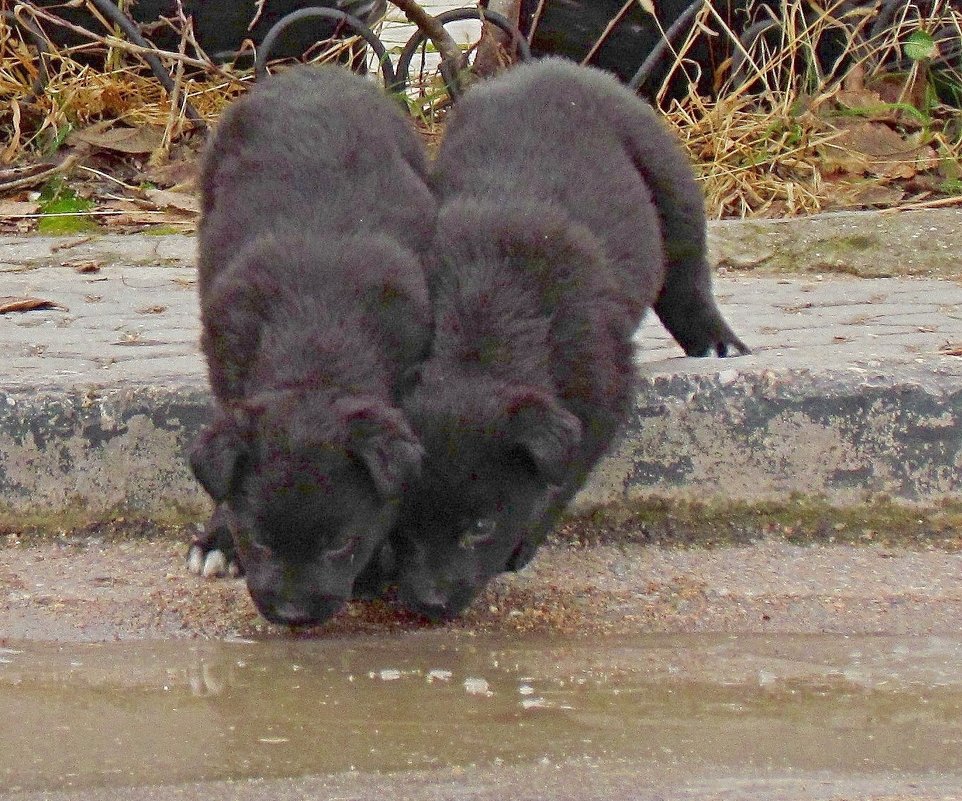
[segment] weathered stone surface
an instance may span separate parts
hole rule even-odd
[[[629,430],[577,500],[581,506],[657,493],[692,498],[767,499],[793,493],[818,494],[835,503],[857,503],[876,492],[907,501],[930,503],[959,492],[962,458],[962,338],[962,284],[942,278],[858,278],[847,275],[767,275],[729,270],[718,275],[715,292],[728,319],[755,353],[734,359],[686,359],[653,317],[638,332],[639,393]],[[204,364],[197,347],[198,325],[192,238],[131,236],[92,240],[0,237],[0,295],[45,297],[69,309],[0,314],[0,507],[7,516],[72,509],[96,515],[119,507],[156,515],[174,508],[207,508],[183,458],[187,446],[209,413]],[[873,230],[889,232],[891,224],[941,242],[948,214],[847,215]],[[715,244],[723,227],[728,241],[751,241],[748,226],[763,226],[800,238],[799,230],[832,229],[832,218],[790,223],[713,224]],[[92,259],[101,263],[97,272],[76,272],[75,265]],[[935,272],[947,273],[962,249],[960,244]],[[880,272],[901,256],[875,253]]]
[[[808,273],[845,273],[865,277],[901,276],[905,275],[959,277],[962,273],[959,256],[962,251],[962,208],[949,208],[899,212],[846,212],[826,214],[805,218],[741,221],[718,221],[710,225],[710,244],[715,262],[721,266],[738,270],[756,269]]]
[[[167,514],[176,509],[201,511],[208,506],[204,495],[192,478],[185,459],[186,448],[209,413],[207,391],[201,387],[180,386],[131,385],[108,387],[33,392],[0,390],[0,507],[10,514],[37,514],[54,517],[61,511],[96,516],[115,509],[134,511],[148,515]]]
[[[653,493],[706,500],[724,498],[750,501],[782,498],[791,494],[822,495],[839,504],[861,504],[877,493],[912,502],[932,503],[958,493],[962,463],[962,376],[957,372],[940,376],[919,369],[902,368],[882,374],[870,374],[857,369],[816,371],[809,369],[746,371],[732,375],[658,375],[644,379],[630,428],[578,498],[580,505],[614,502]]]

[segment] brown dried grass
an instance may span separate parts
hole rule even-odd
[[[685,98],[666,100],[667,80],[658,99],[668,121],[690,152],[704,186],[711,217],[779,216],[815,213],[837,201],[837,187],[822,168],[821,153],[841,133],[831,120],[842,89],[871,84],[883,77],[880,63],[901,51],[901,43],[912,30],[952,26],[962,30],[962,14],[947,0],[942,0],[918,21],[910,13],[908,3],[886,35],[860,45],[868,22],[852,25],[850,54],[855,56],[846,82],[839,76],[828,78],[813,74],[805,57],[834,23],[831,12],[838,0],[830,0],[825,13],[805,20],[809,0],[789,0],[777,48],[760,42],[747,53],[736,45],[736,60],[714,82],[724,84],[716,99],[702,97],[693,90]],[[108,119],[132,126],[163,126],[165,141],[153,161],[162,161],[170,146],[193,128],[183,112],[185,98],[208,124],[251,82],[250,72],[214,65],[205,57],[191,58],[181,53],[162,54],[165,65],[206,66],[203,71],[176,70],[179,102],[175,105],[135,54],[138,49],[104,30],[83,47],[54,49],[46,60],[50,78],[44,91],[33,97],[32,87],[41,75],[35,50],[6,19],[0,18],[0,166],[31,162],[54,154],[69,131]],[[962,161],[962,119],[958,109],[928,108],[924,136],[944,164]],[[693,66],[687,56],[696,36],[711,35],[739,39],[707,5],[686,41],[675,50],[673,71],[692,74]],[[899,76],[899,103],[918,102],[912,93],[926,78],[925,64],[915,63],[907,75]],[[77,59],[97,48],[123,54],[113,69],[96,70]],[[443,102],[440,115],[433,112],[419,121],[427,139],[435,140],[443,123]],[[909,195],[908,203],[949,204],[959,198]],[[316,55],[318,61],[337,58],[339,47]],[[881,187],[892,182],[884,176],[875,179]],[[862,183],[873,181],[873,176],[862,176]]]
[[[167,130],[163,148],[195,128],[185,114],[185,101],[193,107],[207,125],[214,123],[226,106],[246,90],[253,78],[251,70],[236,70],[228,66],[215,64],[195,43],[188,25],[184,28],[180,52],[157,51],[176,81],[173,97],[166,92],[138,56],[140,48],[109,33],[90,31],[90,44],[63,49],[48,41],[49,54],[44,59],[49,76],[41,92],[33,91],[41,74],[39,61],[31,40],[5,18],[0,17],[0,143],[0,164],[26,161],[51,154],[69,131],[106,120],[114,120],[130,126],[162,126]],[[309,59],[318,63],[335,60],[356,41],[348,38],[309,54]],[[102,64],[118,64],[113,68],[95,68],[83,60],[102,53]],[[198,56],[185,55],[185,46],[189,41]]]
[[[837,187],[826,177],[820,152],[841,134],[831,122],[840,92],[853,86],[859,89],[887,78],[883,64],[900,53],[904,39],[915,30],[933,31],[946,25],[962,31],[962,13],[947,0],[934,4],[928,13],[912,19],[912,3],[906,3],[887,32],[873,38],[867,35],[870,16],[848,18],[846,54],[853,59],[842,75],[819,76],[807,57],[830,29],[837,31],[840,0],[825,3],[822,13],[806,20],[804,11],[811,6],[803,0],[790,0],[776,48],[759,41],[750,52],[741,47],[737,36],[708,4],[702,11],[689,37],[675,50],[672,74],[683,72],[696,78],[686,57],[696,37],[710,31],[735,43],[736,56],[727,73],[714,77],[722,86],[716,101],[692,91],[680,100],[665,101],[670,75],[657,96],[668,120],[690,152],[704,185],[710,215],[716,217],[780,216],[816,213],[837,203]],[[925,111],[931,118],[924,138],[948,161],[962,161],[962,112],[945,106]],[[911,103],[910,92],[924,80],[924,65],[917,61],[906,75],[892,76],[902,88],[895,101]],[[962,198],[940,198],[930,201],[938,205],[962,204]],[[962,86],[962,75],[949,71],[944,75]],[[890,116],[892,102],[878,112]],[[926,198],[915,198],[915,205],[928,203]]]

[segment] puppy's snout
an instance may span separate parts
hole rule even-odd
[[[438,622],[449,619],[453,616],[448,611],[448,599],[441,591],[430,585],[423,585],[418,587],[402,587],[402,599],[406,607],[422,615],[432,621]]]
[[[292,626],[316,625],[324,622],[338,612],[346,600],[335,596],[317,594],[300,598],[289,598],[270,593],[252,596],[261,614],[271,622]]]

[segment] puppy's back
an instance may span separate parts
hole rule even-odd
[[[373,231],[396,238],[405,246],[415,250],[427,235],[430,216],[423,211],[434,205],[426,186],[427,168],[422,149],[408,117],[371,81],[338,67],[298,67],[268,78],[226,110],[204,155],[201,172],[202,214],[200,229],[201,291],[220,260],[262,233],[276,228],[279,222],[315,232],[320,239]]]
[[[441,202],[452,196],[525,198],[535,208],[548,202],[562,208],[575,220],[600,236],[627,301],[639,309],[652,305],[664,325],[689,355],[749,351],[724,320],[712,297],[703,195],[686,154],[652,108],[607,73],[556,58],[519,66],[496,79],[473,88],[456,108],[439,156],[434,179]],[[657,212],[657,226],[647,225],[652,204]]]

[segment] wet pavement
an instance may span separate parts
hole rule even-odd
[[[962,557],[947,538],[943,547],[793,545],[764,533],[741,547],[694,550],[646,546],[647,531],[622,531],[586,544],[577,538],[543,550],[523,573],[498,580],[460,622],[434,629],[385,607],[353,606],[323,629],[293,634],[259,622],[240,582],[204,582],[183,570],[186,539],[205,507],[183,461],[184,447],[208,411],[203,366],[198,353],[192,240],[185,237],[66,240],[0,238],[0,295],[41,297],[66,307],[0,317],[0,511],[7,542],[0,543],[0,798],[21,801],[136,799],[605,799],[962,799]],[[633,499],[638,490],[749,499],[812,492],[870,505],[869,491],[932,504],[957,495],[962,451],[962,294],[945,238],[923,226],[904,238],[913,252],[933,250],[911,277],[868,278],[816,272],[863,260],[868,234],[848,231],[841,250],[806,239],[790,259],[812,258],[800,273],[756,275],[741,269],[785,258],[781,233],[766,231],[762,250],[731,246],[742,226],[713,227],[728,272],[716,281],[719,303],[756,354],[731,361],[683,359],[654,320],[639,332],[641,385],[631,432],[597,473],[588,501]],[[89,523],[85,512],[130,524],[129,536],[112,539],[57,534]],[[141,523],[163,513],[183,528],[180,539],[138,538]],[[17,520],[29,518],[49,535],[41,542],[18,536]],[[857,536],[870,544],[878,532],[866,525]],[[892,235],[882,216],[870,223]]]
[[[141,799],[545,799],[743,799],[755,801],[831,799],[962,799],[962,552],[883,546],[796,546],[774,540],[705,550],[632,544],[546,546],[526,571],[497,580],[461,620],[434,627],[379,604],[355,603],[322,628],[294,631],[258,619],[241,580],[206,581],[185,572],[183,540],[115,541],[7,543],[0,551],[0,797],[5,801]]]
[[[953,784],[962,793],[962,638],[926,637],[683,635],[572,641],[487,635],[455,643],[439,632],[422,633],[364,641],[75,644],[6,643],[0,653],[0,718],[9,721],[0,758],[3,798],[33,797],[35,791],[69,791],[72,797],[98,798],[102,788],[191,786],[200,783],[295,780],[321,776],[354,778],[356,797],[367,797],[372,776],[402,785],[405,774],[436,775],[435,789],[460,772],[566,770],[602,777],[632,767],[637,781],[680,788],[712,783],[729,798],[741,782],[776,791],[780,782],[817,778],[822,791],[858,778],[865,786],[932,785],[943,795]],[[602,797],[591,781],[576,797]],[[624,797],[648,797],[640,783]]]

